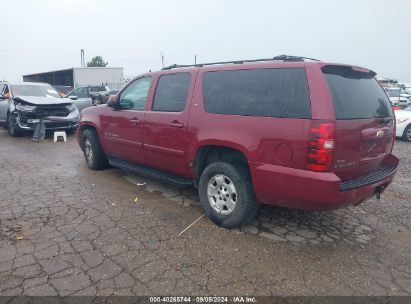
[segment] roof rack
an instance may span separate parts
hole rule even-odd
[[[189,65],[179,65],[175,64],[162,68],[162,70],[168,70],[176,68],[193,67],[200,67],[212,65],[225,64],[239,64],[256,62],[275,61],[299,62],[301,62],[305,60],[320,61],[317,59],[300,56],[283,55],[279,55],[272,58],[258,59],[246,60],[226,61],[220,62],[204,63]]]

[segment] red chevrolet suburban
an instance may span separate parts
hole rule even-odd
[[[110,165],[132,172],[149,176],[171,183],[198,187],[200,199],[205,213],[217,224],[227,228],[237,227],[253,219],[256,215],[259,203],[314,210],[324,210],[358,204],[382,192],[393,180],[399,161],[392,153],[395,135],[395,119],[389,99],[374,77],[375,72],[361,67],[328,63],[283,55],[267,59],[181,66],[174,65],[157,72],[144,73],[131,81],[116,95],[111,97],[106,105],[88,108],[82,111],[78,139],[89,168],[98,170]]]

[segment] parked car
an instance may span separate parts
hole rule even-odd
[[[104,86],[81,86],[68,93],[66,97],[71,99],[76,105],[80,112],[85,108],[95,105],[101,104],[100,95],[106,93],[110,91],[108,87]]]
[[[84,109],[81,116],[78,141],[90,169],[98,170],[110,165],[179,185],[193,185],[198,188],[201,204],[208,217],[221,226],[231,228],[247,223],[255,217],[259,203],[314,210],[324,210],[359,204],[375,195],[379,196],[393,180],[399,161],[392,153],[395,136],[395,121],[390,101],[370,70],[348,65],[332,64],[316,61],[305,61],[299,57],[282,56],[280,60],[268,60],[257,62],[240,61],[223,64],[208,64],[193,66],[171,66],[160,71],[143,74],[131,81],[115,96],[111,96],[107,105]]]
[[[0,84],[0,123],[5,124],[11,136],[17,136],[26,131],[33,131],[42,118],[46,129],[74,131],[78,127],[79,117],[79,113],[77,108],[72,102],[62,98],[58,92],[50,84],[25,82],[21,83],[11,83],[10,82]]]
[[[410,99],[411,97],[411,95],[405,90],[399,87],[387,87],[385,89],[389,97],[403,97],[407,99]]]
[[[406,141],[411,141],[411,107],[408,107],[404,109],[399,111],[395,111],[396,121],[396,137],[400,137]]]
[[[390,100],[393,106],[399,106],[401,108],[405,108],[411,105],[411,99],[408,99],[404,97],[389,97]]]
[[[404,90],[399,87],[386,87],[385,90],[390,99],[390,100],[393,105],[397,105],[403,108],[407,107],[411,105],[411,95],[409,94]]]

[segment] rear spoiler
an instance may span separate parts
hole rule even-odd
[[[321,68],[324,73],[329,74],[334,74],[349,78],[371,78],[376,77],[377,73],[371,70],[362,67],[345,65],[326,65]]]

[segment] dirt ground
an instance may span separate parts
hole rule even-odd
[[[50,135],[44,142],[34,143],[30,137],[12,138],[1,128],[0,133],[0,295],[275,295],[411,295],[411,143],[396,141],[394,152],[401,160],[400,169],[394,184],[387,190],[380,201],[373,200],[356,207],[326,212],[307,212],[271,207],[263,207],[258,219],[249,225],[232,231],[220,228],[204,217],[181,235],[184,229],[203,214],[195,189],[181,189],[112,168],[98,172],[88,170],[74,136],[70,136],[67,142],[53,143]]]

